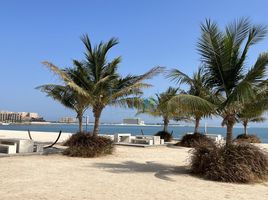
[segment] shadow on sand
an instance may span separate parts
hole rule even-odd
[[[149,161],[145,163],[139,163],[131,161],[125,161],[127,162],[119,163],[96,163],[93,167],[103,168],[108,171],[112,173],[133,173],[137,172],[148,173],[153,173],[155,177],[164,180],[169,181],[174,181],[172,182],[176,181],[169,177],[171,175],[183,175],[181,174],[187,175],[190,173],[186,166],[181,166],[177,167],[169,165],[160,164],[155,162]]]

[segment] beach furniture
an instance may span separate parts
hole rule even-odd
[[[16,148],[16,152],[14,153],[29,153],[33,152],[34,146],[34,142],[32,140],[24,139],[5,138],[0,138],[0,145],[5,145],[14,146],[14,144]],[[12,147],[11,148],[12,150]]]
[[[16,149],[17,149],[16,143],[8,142],[4,143],[6,142],[0,144],[0,153],[10,154],[14,154],[16,153]]]
[[[144,135],[136,135],[135,139],[132,139],[132,143],[136,144],[140,144],[155,145],[160,145],[161,143],[160,136]]]
[[[161,145],[165,144],[164,139],[160,139],[160,143]]]
[[[118,133],[114,134],[114,142],[118,142],[129,143],[131,142],[131,134],[129,133]]]
[[[212,139],[216,142],[218,142],[218,143],[223,141],[225,139],[221,136],[223,135],[217,134],[205,134],[207,137]]]

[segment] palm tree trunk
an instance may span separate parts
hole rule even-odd
[[[227,134],[226,141],[226,145],[228,145],[232,144],[233,139],[232,134],[233,136],[233,129],[234,123],[227,123]]]
[[[247,135],[248,134],[247,127],[248,122],[246,121],[243,122],[244,130],[244,134]]]
[[[164,118],[163,120],[164,124],[163,131],[165,132],[169,131],[167,130],[169,122],[168,118]]]
[[[78,114],[77,119],[78,117],[79,127],[79,131],[80,133],[83,132],[83,115],[82,114]]]
[[[200,121],[201,118],[199,117],[195,117],[195,126],[194,133],[199,133],[199,129]]]
[[[94,117],[95,119],[94,123],[93,136],[97,136],[99,134],[99,130],[100,118],[102,112],[102,108],[93,108]]]
[[[226,146],[229,145],[231,145],[233,141],[233,129],[234,125],[236,122],[235,114],[231,113],[227,114],[224,120],[225,122],[226,127],[227,125],[226,141]]]

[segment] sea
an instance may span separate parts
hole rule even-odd
[[[66,124],[52,123],[50,124],[32,124],[28,125],[24,124],[20,124],[0,125],[0,130],[15,130],[26,131],[31,130],[29,131],[52,132],[58,132],[60,131],[68,133],[76,133],[78,130],[78,124]],[[133,135],[139,135],[143,134],[148,135],[152,135],[163,129],[161,125],[132,125],[110,124],[101,124],[100,127],[100,133],[103,134],[127,133],[131,133]],[[168,131],[173,133],[173,137],[177,138],[181,138],[185,134],[194,131],[194,128],[190,126],[186,126],[170,125]],[[264,127],[248,127],[248,133],[257,135],[263,143],[268,143],[268,128]],[[226,127],[207,127],[207,133],[212,134],[219,134],[225,137],[226,135]],[[243,127],[235,127],[233,131],[233,136],[235,137],[243,132]],[[89,132],[93,130],[93,125],[92,124],[88,125],[84,125],[84,130]],[[200,132],[205,132],[205,128],[200,126]]]

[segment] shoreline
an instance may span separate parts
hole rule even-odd
[[[34,125],[38,125],[42,126],[42,125],[46,126],[53,125],[76,125],[78,126],[78,123],[65,123],[55,122],[51,122],[47,121],[49,122],[41,122],[23,123],[11,123],[8,125],[4,125],[0,124],[0,127],[17,126],[23,125],[21,126],[30,125],[28,126]],[[136,124],[132,124],[114,123],[101,123],[100,126],[117,126],[136,127],[161,127],[164,125],[162,124],[139,124],[141,125]],[[176,124],[169,124],[169,127],[189,127],[193,128],[194,126],[195,125]],[[210,125],[206,127],[205,125],[200,125],[200,128],[219,128],[226,129],[226,127],[224,127],[216,125]],[[249,126],[248,129],[255,129],[253,128],[262,129],[268,129],[268,127],[260,126]],[[94,124],[92,123],[87,123],[89,124],[83,123],[83,126],[94,126]],[[243,129],[244,127],[239,125],[238,126],[234,126],[235,129]]]

